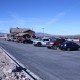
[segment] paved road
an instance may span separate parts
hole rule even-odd
[[[80,80],[80,51],[66,51],[54,50],[48,49],[45,47],[34,47],[33,45],[29,44],[16,43],[12,42],[5,41],[0,39],[0,46],[1,46],[5,49],[18,60],[22,63],[29,69],[40,77],[44,80]]]

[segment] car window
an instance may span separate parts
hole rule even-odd
[[[56,41],[58,39],[54,38],[49,41]]]
[[[15,39],[17,38],[12,38]]]
[[[43,41],[49,41],[49,39],[43,39]]]
[[[57,39],[57,41],[61,42],[65,42],[65,39]]]
[[[73,46],[79,46],[75,43],[72,43]]]
[[[69,46],[73,45],[72,44],[72,42],[67,42],[66,44]]]

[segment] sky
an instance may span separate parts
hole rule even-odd
[[[54,35],[75,35],[80,34],[80,0],[0,0],[0,32],[9,33],[10,28],[16,28],[14,27],[25,28],[29,28],[35,31],[36,32],[42,32]]]

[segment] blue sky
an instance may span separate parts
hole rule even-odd
[[[12,27],[18,27],[16,26],[23,28],[28,28],[32,29],[37,32],[43,32],[43,28],[44,28],[44,32],[47,33],[55,35],[69,35],[80,34],[80,0],[0,0],[0,32],[9,32],[9,29]]]

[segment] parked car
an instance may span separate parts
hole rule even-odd
[[[53,38],[48,42],[46,43],[46,47],[50,49],[55,49],[56,50],[58,48],[59,44],[63,43],[64,41],[65,43],[65,39],[61,38]]]
[[[4,39],[7,41],[11,41],[12,39],[12,37],[8,37]]]
[[[40,47],[44,46],[45,47],[47,42],[51,41],[50,40],[49,38],[41,38],[43,39],[38,39],[33,41],[33,45],[36,46]]]
[[[24,45],[25,43],[29,43],[32,44],[33,42],[30,38],[28,39],[24,39],[23,41]]]
[[[80,50],[80,45],[79,45],[76,43],[72,41],[67,41],[59,45],[59,49],[62,50],[70,51],[73,50]]]
[[[21,38],[17,38],[16,42],[21,43],[23,43],[24,39],[25,38],[19,37]]]
[[[12,42],[16,42],[17,40],[18,39],[14,37],[12,38],[11,39]]]

